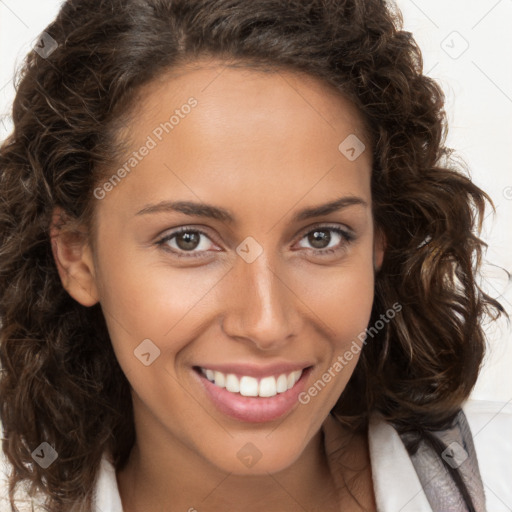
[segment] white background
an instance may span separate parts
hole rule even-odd
[[[512,273],[512,111],[512,0],[398,0],[397,4],[404,14],[404,29],[411,31],[423,52],[425,73],[439,82],[445,92],[450,132],[447,142],[469,164],[473,180],[490,194],[497,208],[496,215],[488,214],[485,223],[483,237],[490,245],[485,259],[490,263],[485,267],[486,288],[493,296],[498,297],[508,312],[512,315],[512,287],[501,267]],[[14,94],[12,79],[14,72],[40,33],[55,16],[61,3],[55,0],[0,0],[0,141],[10,132],[9,108]],[[489,348],[481,375],[472,394],[473,398],[509,402],[512,398],[512,331],[506,320],[487,327]]]

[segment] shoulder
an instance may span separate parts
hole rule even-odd
[[[461,407],[470,427],[486,498],[486,503],[488,510],[497,511],[507,511],[512,510],[512,401],[504,402],[498,402],[479,400],[469,400]]]

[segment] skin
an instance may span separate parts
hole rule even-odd
[[[359,353],[307,405],[297,404],[285,417],[267,423],[246,423],[224,416],[206,396],[192,370],[194,364],[248,362],[260,365],[280,361],[313,363],[306,389],[318,380],[368,325],[374,293],[374,273],[382,262],[384,242],[372,224],[370,180],[372,161],[360,116],[354,106],[319,79],[288,71],[265,73],[254,69],[225,67],[222,63],[208,60],[156,80],[142,89],[136,112],[124,135],[134,151],[142,146],[150,134],[192,95],[199,104],[116,186],[95,204],[96,237],[94,246],[52,226],[54,255],[65,289],[85,307],[100,302],[118,360],[132,387],[137,440],[126,467],[116,475],[125,511],[246,510],[360,510],[345,488],[334,490],[339,474],[333,475],[324,450],[321,426],[345,387],[357,363]],[[344,435],[342,461],[350,467],[342,475],[353,483],[352,492],[369,511],[375,509],[366,438]],[[171,211],[137,215],[145,206],[171,200],[203,202],[230,210],[236,219],[233,223]],[[296,212],[346,196],[355,196],[366,202],[303,221],[292,220]],[[190,249],[179,236],[160,246],[157,241],[182,226],[204,230],[197,247]],[[366,143],[366,150],[354,161],[349,161],[337,147],[351,133]],[[142,340],[150,338],[161,352],[151,365],[145,367],[133,353]],[[331,239],[314,245],[312,229],[327,225],[347,230],[356,237],[350,242],[328,229]],[[249,264],[235,250],[250,235],[262,247],[263,253]],[[253,467],[242,465],[236,453],[249,442],[263,454]],[[313,252],[328,247],[338,251],[322,256]],[[186,257],[191,252],[202,253],[202,257]],[[185,255],[179,259],[172,250]]]

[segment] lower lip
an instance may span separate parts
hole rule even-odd
[[[233,393],[212,383],[204,376],[200,370],[193,371],[199,380],[207,394],[219,411],[232,418],[245,422],[260,423],[272,421],[280,418],[291,411],[299,403],[298,397],[305,387],[306,379],[310,372],[311,367],[304,369],[300,378],[291,389],[271,397],[249,397],[243,396],[238,393]]]

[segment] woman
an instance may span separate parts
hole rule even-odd
[[[18,503],[50,510],[150,511],[285,510],[485,510],[484,483],[463,406],[475,383],[486,346],[481,325],[485,313],[498,316],[502,306],[477,288],[475,274],[483,243],[476,235],[489,197],[454,166],[444,142],[443,94],[422,72],[421,54],[410,34],[400,30],[400,16],[380,1],[69,0],[28,57],[13,108],[14,132],[1,148],[1,390],[6,509]],[[510,414],[485,430],[494,437],[510,425]],[[17,482],[27,486],[16,496]]]

